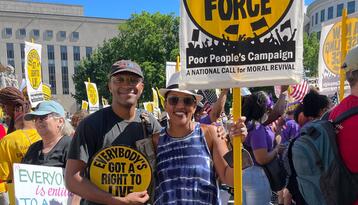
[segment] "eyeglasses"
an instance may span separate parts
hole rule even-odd
[[[139,84],[142,80],[141,78],[133,76],[124,76],[118,75],[120,76],[116,76],[112,78],[112,82],[118,85],[126,85],[135,86]]]
[[[53,116],[51,112],[50,114],[42,115],[34,117],[35,122],[36,121],[39,120],[40,121],[44,121],[48,119],[48,118]]]
[[[181,97],[173,96],[169,96],[167,99],[168,103],[173,106],[175,106],[179,103],[179,99],[185,106],[194,106],[192,105],[196,104],[196,100],[192,97]]]

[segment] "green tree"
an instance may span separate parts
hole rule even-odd
[[[160,88],[165,86],[165,63],[168,61],[175,61],[178,54],[179,56],[179,18],[172,15],[164,15],[159,13],[151,14],[145,12],[132,15],[130,19],[119,26],[119,35],[105,42],[102,46],[95,50],[93,54],[88,58],[81,61],[80,65],[76,68],[74,77],[73,78],[76,90],[74,97],[78,103],[87,98],[84,82],[89,78],[93,82],[97,84],[99,95],[104,97],[110,100],[110,94],[107,85],[108,74],[113,63],[118,60],[123,59],[130,59],[137,62],[141,67],[144,73],[145,79],[145,89],[142,96],[142,101],[152,101],[152,93],[151,88],[159,87]]]
[[[317,77],[318,75],[318,65],[319,45],[319,41],[317,33],[313,33],[309,36],[306,32],[304,35],[304,47],[303,58],[304,70],[308,72],[306,73],[308,77]]]

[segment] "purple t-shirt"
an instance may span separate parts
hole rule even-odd
[[[281,134],[282,139],[281,142],[283,144],[288,142],[289,140],[297,137],[300,130],[298,123],[297,123],[292,119],[286,119],[285,126],[282,131]]]
[[[211,124],[212,123],[210,117],[210,115],[206,115],[206,116],[200,118],[199,121],[201,124]]]
[[[248,129],[249,131],[246,139],[244,143],[247,147],[253,151],[259,149],[266,148],[268,152],[272,151],[273,149],[273,143],[275,135],[269,126],[265,126],[260,124],[256,124],[252,125],[248,125]],[[257,164],[257,163],[254,156],[252,156],[255,164]]]

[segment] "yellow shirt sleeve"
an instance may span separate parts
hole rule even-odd
[[[6,180],[12,180],[13,176],[12,175],[12,167],[13,163],[20,163],[25,155],[29,147],[32,143],[36,142],[42,138],[39,135],[35,129],[31,129],[29,130],[18,130],[9,134],[3,138],[0,142],[0,179],[5,181]]]

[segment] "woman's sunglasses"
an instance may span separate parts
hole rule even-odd
[[[186,106],[194,106],[192,105],[196,104],[196,100],[192,97],[181,97],[173,96],[169,96],[167,99],[168,103],[173,106],[177,105],[179,102],[180,99],[181,101]]]

